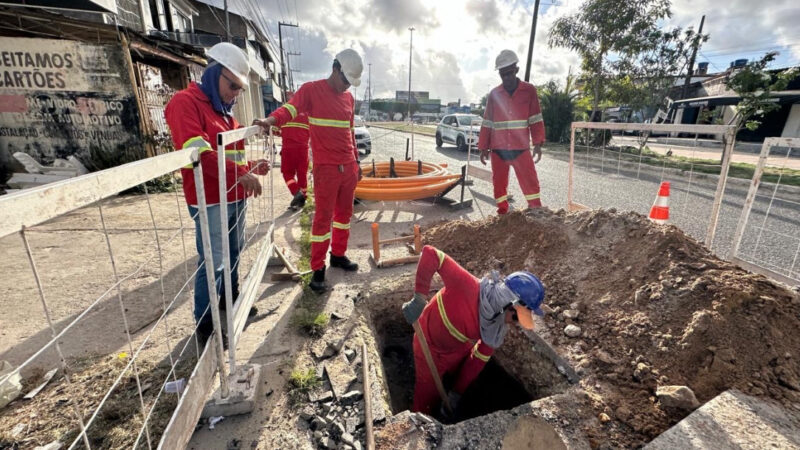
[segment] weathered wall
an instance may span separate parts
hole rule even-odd
[[[140,136],[139,113],[122,47],[118,45],[96,45],[76,41],[27,38],[2,38],[0,42],[0,151],[28,153],[44,164],[51,164],[55,158],[65,158],[74,154],[88,167],[94,170],[106,168],[143,157],[144,151]]]

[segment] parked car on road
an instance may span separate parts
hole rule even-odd
[[[360,115],[356,115],[354,119],[354,128],[356,143],[357,147],[359,151],[363,151],[365,155],[369,155],[371,152],[371,136],[362,117]]]
[[[444,142],[455,144],[458,149],[466,151],[470,145],[475,146],[477,145],[482,119],[480,116],[472,114],[451,114],[443,117],[441,121],[437,126],[435,138],[437,147],[441,147]]]

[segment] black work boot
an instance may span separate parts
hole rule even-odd
[[[358,271],[358,264],[353,262],[346,256],[336,256],[331,253],[330,256],[330,267],[336,267],[341,268],[346,271]]]
[[[325,283],[325,268],[324,266],[320,269],[314,271],[309,286],[314,293],[321,294],[327,290],[327,286]]]
[[[297,210],[301,208],[305,205],[306,197],[302,191],[298,191],[293,197],[292,201],[290,203],[289,208],[293,210]]]

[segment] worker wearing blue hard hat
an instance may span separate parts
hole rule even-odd
[[[442,251],[428,245],[423,248],[417,268],[413,299],[403,305],[403,314],[408,323],[413,325],[416,333],[413,343],[416,379],[412,410],[429,414],[435,411],[441,400],[448,406],[450,418],[458,415],[458,405],[461,395],[482,370],[495,350],[502,344],[509,329],[515,323],[528,330],[534,330],[534,315],[543,315],[542,304],[545,294],[544,286],[536,276],[526,271],[515,272],[504,278],[496,271],[479,280]],[[427,301],[431,280],[437,272],[445,286]],[[447,373],[455,380],[446,394],[441,380]]]

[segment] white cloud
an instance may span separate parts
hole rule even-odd
[[[415,26],[413,37],[412,89],[429,91],[432,98],[439,98],[443,101],[477,102],[490,88],[500,83],[497,74],[493,69],[495,56],[504,48],[515,50],[520,58],[520,77],[524,77],[533,0],[441,0],[433,3],[420,0],[296,0],[299,29],[284,28],[284,43],[290,51],[302,51],[301,57],[291,56],[290,62],[302,71],[293,75],[297,83],[328,76],[333,56],[343,48],[351,47],[360,52],[366,64],[372,63],[373,97],[393,97],[396,90],[404,90],[408,88],[409,26]],[[673,17],[664,22],[665,26],[697,26],[701,15],[708,14],[704,31],[711,34],[711,39],[704,45],[698,62],[710,58],[716,68],[724,69],[730,61],[739,57],[754,58],[777,46],[783,46],[780,64],[800,60],[800,35],[796,24],[800,23],[800,9],[795,6],[797,0],[773,0],[758,5],[749,0],[673,0]],[[547,46],[548,32],[557,18],[578,11],[585,0],[559,0],[556,6],[542,4],[538,21],[532,68],[532,80],[537,85],[554,78],[563,83],[570,66],[574,74],[579,71],[580,59],[571,51]],[[273,33],[277,33],[277,21],[295,22],[295,3],[288,0],[258,2]],[[362,98],[368,77],[365,72],[357,95]],[[234,6],[245,0],[230,0]]]

